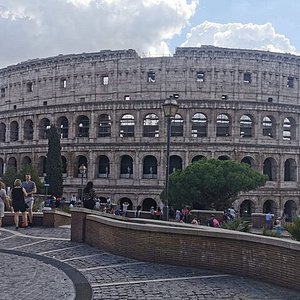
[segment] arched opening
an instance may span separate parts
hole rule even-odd
[[[65,156],[61,156],[62,164],[62,172],[64,177],[68,176],[67,175],[67,160]]]
[[[183,136],[183,119],[181,115],[180,114],[176,114],[174,118],[171,120],[170,135],[172,137],[179,137]]]
[[[143,178],[149,178],[147,179],[157,178],[157,161],[156,157],[152,156],[153,155],[149,155],[145,157],[143,161]]]
[[[191,162],[193,163],[200,160],[206,159],[206,157],[202,155],[198,155],[193,157]]]
[[[268,200],[264,202],[263,207],[263,213],[268,213],[268,212],[272,214],[277,215],[277,211],[276,202],[272,200]]]
[[[61,140],[63,138],[68,138],[69,123],[67,118],[63,116],[61,117],[57,120],[57,125],[59,129],[60,136]]]
[[[252,167],[254,166],[254,162],[253,158],[249,157],[245,157],[241,160],[241,164],[242,163],[248,164],[251,168]]]
[[[33,132],[34,132],[33,128],[33,124],[32,120],[29,119],[25,121],[24,126],[24,140],[33,140]]]
[[[135,120],[133,115],[129,114],[124,114],[126,115],[123,115],[120,121],[120,137],[134,137],[135,127]]]
[[[88,117],[84,115],[82,115],[77,118],[77,137],[89,137],[89,130],[90,122]]]
[[[170,174],[176,171],[181,170],[182,170],[182,161],[181,157],[180,157],[176,155],[173,155],[171,156],[170,157],[169,174]]]
[[[192,137],[206,137],[207,135],[207,118],[205,114],[201,113],[196,113],[192,118]]]
[[[298,217],[297,216],[297,206],[294,200],[288,200],[284,205],[284,211],[283,216],[286,222],[292,222],[294,218]]]
[[[151,198],[145,198],[142,203],[142,210],[145,211],[150,211],[150,208],[153,207],[154,207],[155,210],[157,208],[157,204],[155,200]]]
[[[226,155],[222,155],[218,157],[218,160],[225,161],[226,160],[230,160],[230,157]]]
[[[41,120],[39,124],[39,139],[47,139],[48,137],[48,132],[50,128],[50,123],[49,119],[45,118],[41,119]]]
[[[288,159],[285,161],[284,168],[284,181],[296,181],[297,179],[297,167],[296,163],[294,159]]]
[[[275,136],[275,129],[273,125],[273,123],[270,117],[267,116],[263,118],[263,136],[268,136],[266,137],[274,138]]]
[[[99,117],[98,138],[99,137],[110,137],[111,135],[111,119],[109,115],[105,114],[101,114]]]
[[[271,181],[276,181],[277,176],[276,171],[276,161],[272,158],[266,158],[263,164],[263,174],[268,176],[268,180]]]
[[[6,140],[6,125],[4,123],[0,123],[0,142],[5,142]]]
[[[23,157],[22,161],[21,165],[22,163],[22,167],[24,167],[30,165],[31,165],[32,162],[30,157],[26,156],[24,157]]]
[[[38,168],[37,166],[38,172],[38,176],[42,177],[46,176],[46,164],[47,158],[45,156],[41,156],[40,158],[39,156],[38,163]]]
[[[248,115],[242,115],[240,119],[240,136],[244,138],[248,138],[253,136],[253,123],[252,118]]]
[[[4,173],[4,162],[2,158],[0,158],[0,175],[3,175]]]
[[[121,159],[121,167],[120,174],[121,178],[132,178],[133,176],[133,159],[128,155],[123,155]]]
[[[285,118],[283,124],[283,140],[295,140],[296,136],[296,124],[294,119],[292,118]]]
[[[133,208],[133,204],[132,201],[128,198],[126,197],[124,197],[119,200],[121,210],[123,211],[123,204],[126,202],[130,203],[129,204],[127,209],[130,210],[134,209]]]
[[[15,142],[13,141],[18,141],[19,139],[19,125],[17,121],[13,121],[12,123],[11,121],[10,128],[10,141]]]
[[[152,113],[153,114],[147,114],[144,119],[143,124],[143,136],[146,137],[159,137],[159,119],[157,115]]]
[[[228,136],[230,135],[231,127],[230,120],[227,114],[221,114],[217,116],[216,127],[216,136],[219,137],[223,137]]]
[[[15,170],[17,173],[17,161],[15,157],[11,157],[10,159],[9,157],[8,163],[8,167]]]
[[[79,178],[82,178],[83,175],[83,178],[87,178],[88,168],[88,161],[86,157],[82,155],[81,155],[77,157],[77,165],[75,176]],[[80,166],[83,165],[86,167],[86,171],[85,174],[81,174],[80,170]]]
[[[240,217],[243,218],[249,219],[251,216],[251,214],[255,212],[255,205],[253,201],[249,200],[244,200],[240,205]]]
[[[98,172],[98,177],[101,178],[108,178],[108,176],[110,172],[110,164],[108,156],[102,155],[100,157],[99,155]]]

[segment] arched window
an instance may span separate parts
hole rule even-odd
[[[98,177],[105,178],[107,178],[110,172],[109,158],[107,156],[103,155],[99,156],[98,174]]]
[[[134,116],[130,114],[125,114],[127,115],[123,115],[120,121],[120,137],[134,137],[134,131],[135,123]]]
[[[15,170],[16,172],[17,170],[17,161],[15,157],[11,157],[10,159],[9,157],[8,163],[8,167]]]
[[[218,161],[219,160],[223,161],[230,160],[230,157],[226,155],[222,155],[218,157]]]
[[[143,124],[143,136],[146,137],[159,137],[159,124],[158,126],[159,120],[157,116],[158,115],[151,113],[153,114],[147,114],[144,119]]]
[[[12,123],[11,121],[10,128],[10,141],[18,141],[19,139],[19,125],[17,121],[13,121]]]
[[[284,217],[286,222],[291,222],[295,219],[293,218],[297,218],[297,206],[294,200],[288,200],[284,205]]]
[[[171,121],[171,135],[172,137],[176,137],[183,136],[183,119],[181,115],[180,114],[176,114],[174,118]]]
[[[67,160],[65,156],[61,156],[62,164],[62,172],[64,177],[68,176],[67,175]]]
[[[149,155],[145,157],[143,161],[143,178],[157,178],[157,161],[156,157],[152,156],[153,155]]]
[[[22,167],[24,167],[30,165],[31,165],[32,162],[30,157],[26,156],[24,157],[23,157],[22,161],[21,165],[22,163]]]
[[[47,158],[45,156],[41,156],[40,158],[39,156],[38,163],[38,174],[41,178],[42,177],[46,176],[46,166]]]
[[[255,211],[255,205],[253,201],[249,200],[245,200],[241,203],[240,208],[240,217],[245,218],[250,218],[252,213],[256,212]]]
[[[198,155],[192,158],[192,163],[193,163],[200,160],[205,159],[206,159],[206,157],[202,155]]]
[[[68,138],[69,127],[69,123],[67,118],[63,116],[61,117],[57,120],[57,126],[59,130],[61,140],[63,138]]]
[[[48,132],[50,128],[50,123],[49,119],[45,118],[44,118],[40,121],[39,126],[39,139],[47,139],[48,137]]]
[[[77,118],[77,137],[89,137],[89,128],[90,124],[89,119],[87,116],[82,115]]]
[[[205,114],[201,113],[196,113],[192,118],[192,137],[206,137],[207,135],[207,118]]]
[[[283,140],[295,140],[296,135],[296,131],[295,120],[292,118],[285,118],[283,124]]]
[[[0,142],[5,142],[6,140],[6,126],[5,124],[1,122],[0,125]]]
[[[288,159],[285,161],[284,168],[284,181],[296,181],[297,179],[297,167],[296,163],[294,159]]]
[[[33,121],[29,119],[27,119],[24,124],[24,140],[33,140],[33,131],[34,133],[33,125]]]
[[[4,173],[4,162],[2,158],[0,158],[0,175],[3,175]]]
[[[142,211],[150,211],[150,209],[152,206],[155,210],[157,208],[157,204],[155,200],[151,198],[147,198],[143,200],[142,205]]]
[[[243,163],[247,164],[252,167],[254,166],[254,162],[253,158],[249,157],[244,157],[241,161],[241,163]]]
[[[182,170],[182,161],[181,157],[180,157],[176,155],[173,155],[171,156],[170,157],[169,174],[170,174],[176,171],[181,170]]]
[[[82,155],[81,155],[77,157],[77,165],[76,174],[75,174],[78,178],[82,178],[83,175],[83,179],[84,178],[87,178],[88,168],[88,162],[86,157]],[[83,165],[86,167],[86,170],[84,174],[81,173],[80,170],[80,166]]]
[[[273,123],[270,117],[264,117],[263,120],[263,136],[267,136],[271,138],[275,137],[275,129],[273,127]]]
[[[217,116],[217,121],[216,127],[217,125],[216,136],[218,137],[222,137],[229,136],[230,134],[230,122],[229,117],[225,114],[221,114]]]
[[[275,201],[271,200],[268,200],[264,202],[263,207],[263,213],[268,213],[268,212],[272,214],[275,214],[276,216],[277,210],[277,209]]]
[[[123,155],[121,159],[121,164],[120,177],[123,178],[132,178],[133,172],[133,159],[128,155]]]
[[[103,114],[99,116],[99,122],[98,133],[98,137],[110,137],[111,135],[111,120],[110,116],[106,114]]]
[[[276,181],[277,174],[276,173],[276,164],[275,160],[271,158],[266,158],[263,164],[263,174],[267,175],[269,179],[267,180],[272,181]]]
[[[246,138],[252,137],[253,135],[253,122],[250,116],[246,115],[242,115],[240,119],[240,136]]]

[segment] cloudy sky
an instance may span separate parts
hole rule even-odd
[[[0,0],[0,68],[26,60],[73,53],[94,52],[105,49],[136,49],[141,56],[148,56],[169,55],[174,53],[176,47],[182,46],[193,47],[207,44],[223,47],[258,49],[296,54],[300,54],[300,25],[299,18],[300,0],[148,0]]]

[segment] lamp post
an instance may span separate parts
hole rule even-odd
[[[175,94],[164,101],[163,107],[164,115],[167,119],[167,139],[166,160],[166,165],[165,184],[165,188],[166,198],[165,202],[166,206],[164,206],[163,213],[164,218],[168,221],[169,217],[169,206],[168,208],[169,200],[169,174],[170,154],[169,156],[170,151],[170,147],[171,125],[171,121],[175,116],[179,107],[176,100],[179,97],[178,94]]]
[[[81,175],[81,201],[83,204],[83,179],[87,169],[85,165],[83,164],[79,167],[79,171]]]

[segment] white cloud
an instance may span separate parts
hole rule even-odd
[[[161,55],[170,53],[166,42],[181,32],[188,23],[190,18],[194,14],[198,4],[198,0],[65,0],[0,0],[0,35],[1,39],[0,56],[0,67],[2,67],[28,59],[52,56],[60,54],[88,52],[94,52],[105,49],[135,49],[140,53]]]
[[[234,23],[222,24],[205,21],[205,22],[197,26],[193,27],[187,35],[187,40],[181,45],[188,47],[197,47],[203,45],[210,45],[222,47],[237,48],[253,49],[270,51],[296,54],[296,48],[292,46],[288,38],[281,34],[277,34],[271,23],[268,23],[261,25],[249,23],[248,24]]]

